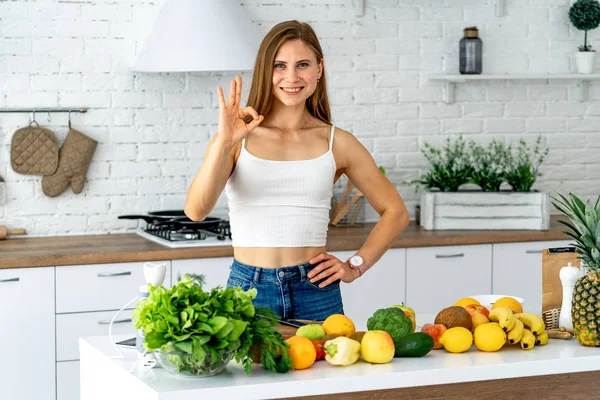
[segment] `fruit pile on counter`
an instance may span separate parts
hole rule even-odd
[[[435,342],[434,348],[446,350],[453,353],[460,353],[468,351],[474,343],[478,350],[488,352],[498,351],[506,345],[518,345],[524,350],[531,350],[534,346],[545,345],[548,341],[549,336],[545,329],[545,323],[540,316],[530,313],[524,313],[522,306],[517,300],[511,297],[501,297],[493,303],[490,310],[472,298],[464,298],[459,300],[453,305],[442,310],[437,314],[434,323],[426,323],[421,330],[431,335]]]
[[[300,327],[294,336],[286,339],[295,370],[309,368],[316,361],[324,359],[331,364],[345,366],[353,364],[362,358],[365,362],[377,364],[391,362],[393,358],[412,357],[423,357],[434,349],[443,349],[452,353],[462,353],[467,351],[474,345],[479,351],[494,352],[511,345],[518,346],[524,350],[531,350],[536,346],[545,345],[549,338],[543,319],[537,315],[523,312],[522,305],[512,297],[501,297],[493,303],[490,310],[471,297],[458,300],[455,304],[440,311],[433,322],[424,324],[420,332],[416,332],[416,314],[413,309],[402,304],[378,310],[367,320],[367,332],[355,331],[353,321],[347,316],[336,314],[329,317],[321,324],[311,324]]]
[[[522,305],[513,297],[498,298],[488,309],[473,298],[464,298],[439,312],[433,321],[425,324],[417,331],[415,310],[402,304],[376,310],[367,321],[367,331],[356,331],[354,323],[348,315],[332,314],[321,323],[308,323],[286,337],[277,329],[278,317],[270,310],[254,306],[252,301],[256,295],[256,288],[245,291],[239,288],[214,288],[208,291],[203,290],[201,277],[186,276],[171,288],[150,286],[148,298],[140,301],[133,313],[134,325],[145,334],[144,348],[155,353],[160,364],[171,373],[198,376],[210,376],[220,373],[232,359],[241,364],[249,375],[253,364],[259,363],[267,370],[280,373],[308,368],[321,359],[334,366],[348,366],[360,361],[375,364],[390,363],[394,358],[423,357],[435,349],[443,349],[452,353],[464,353],[474,345],[478,350],[488,352],[498,351],[506,346],[517,346],[527,351],[548,342],[549,335],[540,316],[523,312]]]

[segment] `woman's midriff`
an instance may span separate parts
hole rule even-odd
[[[296,265],[305,263],[317,255],[326,251],[324,246],[322,247],[291,247],[271,248],[249,247],[238,247],[234,248],[234,256],[237,261],[241,263],[253,266],[265,268],[278,268]]]

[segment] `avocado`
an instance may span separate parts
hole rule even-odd
[[[396,341],[395,353],[395,357],[422,357],[429,353],[434,348],[434,341],[432,337],[426,333],[422,332],[415,332],[401,338]]]

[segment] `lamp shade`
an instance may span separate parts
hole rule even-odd
[[[233,71],[252,70],[259,44],[262,39],[237,0],[166,0],[144,44],[132,69],[136,71],[149,72]]]

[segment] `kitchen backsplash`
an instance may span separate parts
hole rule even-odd
[[[575,72],[574,54],[584,35],[570,26],[568,18],[569,0],[508,0],[506,16],[496,17],[494,0],[366,0],[364,16],[356,16],[355,0],[246,0],[240,3],[264,34],[277,22],[293,18],[311,23],[322,40],[334,124],[357,135],[402,194],[413,216],[419,195],[402,181],[416,178],[426,165],[420,149],[425,141],[439,145],[449,135],[462,135],[483,142],[496,138],[516,142],[522,137],[532,143],[540,133],[551,149],[534,189],[578,193],[587,199],[600,194],[600,84],[591,84],[589,101],[580,103],[578,81],[501,81],[458,84],[455,104],[443,103],[444,83],[428,81],[427,74],[458,71],[458,43],[466,26],[477,26],[484,44],[483,73],[524,72]],[[55,199],[43,195],[40,176],[19,175],[10,168],[10,143],[13,131],[28,124],[28,114],[0,114],[0,174],[6,182],[7,203],[0,207],[0,225],[26,228],[32,236],[121,232],[136,229],[138,221],[118,220],[117,215],[183,208],[187,188],[202,162],[207,142],[216,129],[217,113],[216,85],[226,86],[234,73],[186,73],[160,74],[132,73],[129,69],[164,0],[78,0],[0,1],[0,107],[90,107],[89,113],[72,115],[73,127],[99,141],[82,194],[74,195],[70,188]],[[67,115],[37,113],[36,120],[56,133],[60,143],[67,134]],[[213,215],[226,216],[226,200],[223,195]],[[591,31],[591,44],[597,49],[599,31]],[[251,75],[243,72],[247,94]],[[373,221],[378,216],[370,209],[366,219]]]

